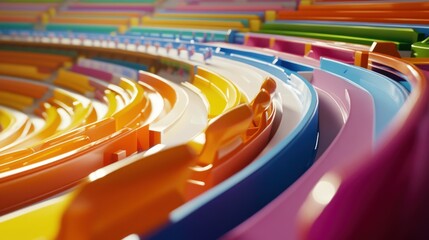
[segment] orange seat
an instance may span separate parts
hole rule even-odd
[[[112,25],[130,25],[131,23],[131,19],[126,18],[104,17],[93,17],[95,16],[89,17],[80,16],[76,17],[71,17],[55,16],[49,20],[50,23],[54,23],[75,24],[91,24]]]
[[[184,203],[183,186],[189,175],[189,166],[195,162],[196,157],[191,147],[184,145],[180,145],[143,158],[136,156],[90,174],[88,178],[74,192],[74,198],[62,217],[62,222],[58,238],[63,239],[119,239],[133,233],[141,234],[149,232],[168,222],[170,212]]]
[[[45,95],[48,90],[48,86],[39,84],[25,81],[21,81],[6,79],[0,78],[0,91],[10,92],[26,96],[33,98],[41,98]]]
[[[265,146],[268,142],[276,113],[270,94],[274,92],[276,87],[274,79],[269,78],[264,81],[260,91],[250,105],[243,104],[214,119],[205,132],[205,141],[198,159],[197,165],[192,167],[192,174],[186,188],[186,195],[189,200],[218,184],[227,178],[231,176],[250,163]]]
[[[44,159],[42,155],[36,157],[39,162],[28,162],[33,163],[25,166],[14,169],[0,173],[0,195],[9,197],[0,199],[0,215],[33,203],[65,190],[75,185],[83,178],[92,172],[134,154],[148,142],[148,126],[141,126],[139,129],[133,130],[126,128],[94,141],[85,136],[69,137],[65,140],[44,147],[41,151],[49,154],[50,150],[62,152],[61,148],[66,146],[68,151],[77,145],[77,148],[52,158]],[[16,152],[22,157],[32,154],[31,149],[27,149]],[[89,140],[90,144],[83,144]],[[28,160],[32,161],[31,156]]]

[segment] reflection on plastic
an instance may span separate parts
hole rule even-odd
[[[324,208],[332,199],[336,193],[341,182],[341,180],[339,176],[333,173],[327,173],[319,180],[310,193],[299,211],[299,231],[301,235],[300,238],[305,239],[304,235],[310,227],[315,218],[322,212]]]

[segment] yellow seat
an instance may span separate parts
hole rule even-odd
[[[95,87],[91,86],[89,78],[87,76],[69,71],[64,69],[59,69],[57,77],[54,81],[54,85],[55,84],[59,86],[73,90],[81,94],[89,94],[95,92]]]
[[[89,137],[92,141],[96,141],[100,139],[108,136],[112,134],[116,131],[114,118],[105,118],[95,122],[81,126],[72,130],[50,139],[46,139],[36,146],[31,147],[36,150],[42,149],[59,144],[63,141],[81,136],[85,136]]]
[[[5,110],[0,108],[0,133],[4,132],[14,121],[15,120],[12,114]]]
[[[198,75],[195,75],[191,85],[195,86],[199,91],[200,89],[202,96],[206,99],[207,103],[208,114],[209,118],[212,118],[217,116],[226,110],[227,100],[227,99],[224,93],[215,85],[211,83],[211,81],[205,78]]]
[[[244,32],[248,32],[249,28],[244,26],[241,21],[231,20],[222,21],[218,20],[213,20],[191,19],[165,19],[146,16],[142,18],[141,23],[142,26],[161,27],[184,28],[202,29],[221,30],[226,30],[233,29],[238,30]]]
[[[2,91],[0,91],[0,104],[6,106],[22,111],[23,111],[29,107],[34,104],[34,99],[30,97],[18,94]]]
[[[237,13],[231,14],[225,13],[221,14],[217,13],[153,13],[153,17],[169,18],[174,19],[181,19],[185,20],[188,19],[193,20],[197,19],[208,20],[227,21],[231,21],[235,22],[236,21],[243,20],[248,22],[248,28],[252,31],[257,31],[260,29],[261,21],[260,17],[255,14],[235,14]]]
[[[118,95],[114,92],[109,90],[105,90],[104,94],[106,103],[107,103],[108,107],[107,111],[104,116],[105,118],[107,117],[111,117],[118,109],[118,101],[116,97]]]
[[[183,84],[198,94],[203,100],[207,104],[208,114],[209,118],[213,118],[224,112],[233,108],[239,105],[246,98],[243,98],[241,93],[239,90],[232,82],[218,74],[216,74],[202,67],[198,66],[192,80],[192,86],[188,82]]]
[[[121,77],[121,79],[119,86],[128,92],[131,97],[131,101],[122,109],[118,111],[111,116],[117,120],[117,129],[120,129],[126,126],[132,127],[133,128],[140,124],[142,120],[142,111],[146,108],[149,103],[144,95],[144,91],[142,87],[135,82]]]
[[[218,74],[212,72],[200,66],[198,66],[196,74],[209,80],[217,87],[222,91],[227,100],[227,104],[226,105],[225,110],[228,110],[240,104],[241,96],[241,94],[238,88],[229,80]]]
[[[10,144],[16,140],[30,133],[34,128],[28,116],[19,112],[12,113],[12,110],[8,110],[4,108],[0,108],[0,149]]]
[[[58,135],[80,126],[91,123],[97,120],[97,115],[95,110],[90,100],[73,94],[67,91],[57,88],[53,90],[53,97],[48,101],[53,105],[57,107],[61,107],[68,111],[71,117],[71,123],[53,136]]]
[[[189,19],[196,18],[219,19],[259,19],[261,18],[257,15],[251,14],[226,14],[208,13],[210,14],[204,13],[168,13],[161,12],[157,13],[154,13],[153,16],[156,17],[161,17],[178,18],[182,18],[186,19],[191,18]]]
[[[47,103],[43,103],[42,109],[39,114],[45,121],[45,123],[41,129],[32,133],[28,135],[24,138],[19,141],[16,141],[0,149],[0,153],[5,153],[5,151],[9,152],[11,151],[28,147],[38,143],[43,140],[55,134],[61,122],[61,118],[58,113],[56,108],[51,105],[52,104]]]
[[[9,76],[25,78],[37,80],[43,80],[47,79],[50,75],[51,74],[44,74],[39,72],[37,68],[38,67],[28,65],[12,64],[8,64],[0,63],[0,74]]]

